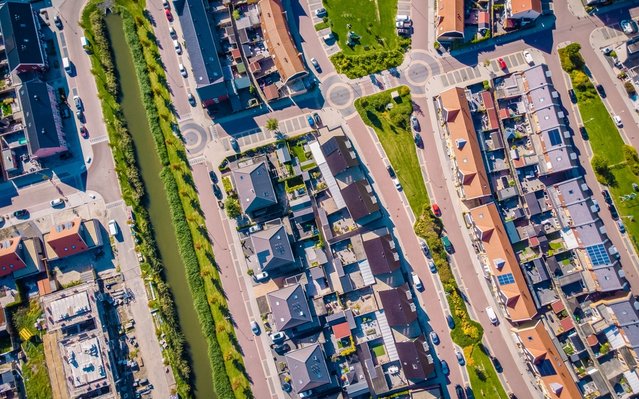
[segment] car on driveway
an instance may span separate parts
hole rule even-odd
[[[637,32],[637,24],[632,20],[623,20],[619,23],[624,33],[629,34],[633,34]]]
[[[282,343],[284,344],[275,345],[273,348],[273,349],[277,354],[282,355],[291,350],[289,343]]]
[[[262,272],[254,275],[255,280],[259,282],[268,279],[269,275],[268,272]]]
[[[606,203],[607,204],[612,204],[612,199],[610,194],[608,190],[606,189],[605,189],[601,191],[602,195],[603,196]]]
[[[50,206],[54,208],[60,206],[64,204],[64,199],[62,198],[56,198],[50,201]]]
[[[311,128],[315,128],[315,123],[314,119],[312,115],[307,115],[307,121],[309,125]]]
[[[310,59],[311,63],[316,70],[317,72],[321,73],[321,68],[317,59],[313,58]]]
[[[524,51],[523,53],[525,61],[530,65],[534,65],[534,60],[531,53],[528,51]]]
[[[25,209],[20,209],[13,212],[13,216],[17,218],[23,218],[28,217],[29,213],[29,211]]]
[[[506,70],[507,69],[507,65],[503,59],[504,58],[498,58],[498,62],[499,66],[502,70]]]
[[[183,77],[187,77],[187,72],[183,64],[179,64],[179,70],[181,74]]]
[[[615,115],[614,114],[613,119],[617,127],[622,127],[623,125],[623,123],[620,117],[621,116]]]
[[[435,331],[431,331],[429,335],[432,343],[434,345],[438,345],[440,342],[440,340],[436,332]]]
[[[171,22],[174,20],[173,16],[170,10],[169,9],[165,9],[165,15],[168,21]]]
[[[239,152],[240,150],[239,144],[237,140],[233,137],[229,139],[231,146],[232,147],[234,151]]]
[[[435,216],[440,217],[441,217],[442,213],[440,207],[435,203],[433,203],[432,206],[432,210]]]
[[[606,93],[604,87],[600,84],[598,84],[595,86],[597,91],[602,98],[606,98]]]
[[[250,322],[251,328],[251,329],[254,335],[259,335],[261,331],[258,323],[254,320]]]
[[[315,11],[315,16],[319,18],[323,18],[323,17],[327,16],[327,10],[323,7],[316,10]]]
[[[447,376],[448,375],[450,371],[447,362],[444,360],[442,360],[441,363],[442,369],[442,373]]]
[[[286,333],[279,331],[281,332],[276,332],[269,335],[269,337],[273,343],[277,344],[282,342],[289,338],[288,337],[286,334]]]
[[[416,131],[420,131],[420,124],[416,116],[415,115],[411,115],[410,119],[412,128]]]
[[[321,119],[318,113],[314,112],[312,116],[315,121],[318,127],[319,126],[323,123],[322,122]]]
[[[602,49],[602,53],[607,56],[611,54],[613,51],[614,50],[610,47],[606,47]]]

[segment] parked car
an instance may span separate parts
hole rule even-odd
[[[602,49],[602,53],[607,56],[611,54],[613,51],[614,50],[610,47],[606,47]]]
[[[251,328],[251,329],[254,335],[259,335],[261,331],[260,328],[259,324],[254,320],[250,322]]]
[[[440,217],[441,217],[442,213],[440,207],[435,203],[433,203],[432,206],[432,210],[435,216]]]
[[[163,0],[163,8],[166,9],[170,9],[170,5],[168,1],[169,0]]]
[[[458,399],[465,399],[464,389],[463,389],[461,385],[457,384],[455,387],[455,391]]]
[[[624,223],[623,224],[622,220],[617,220],[616,223],[619,230],[621,234],[624,234],[626,231]]]
[[[76,109],[81,111],[85,108],[83,108],[83,103],[80,97],[76,95],[73,98]]]
[[[448,236],[443,236],[441,239],[443,245],[445,250],[450,254],[454,253],[454,248]]]
[[[61,30],[63,29],[63,25],[60,16],[56,14],[54,17],[54,23],[57,28],[57,29]]]
[[[254,275],[255,280],[259,282],[268,279],[269,275],[268,272],[262,272]]]
[[[20,209],[13,212],[13,216],[17,218],[21,218],[28,217],[29,213],[30,212],[26,209]]]
[[[289,344],[285,343],[277,345],[276,344],[273,348],[274,351],[278,354],[282,355],[287,352],[291,349]]]
[[[278,344],[276,343],[280,343],[288,339],[288,335],[287,337],[286,333],[279,331],[281,332],[276,332],[269,335],[269,337],[273,343]]]
[[[569,89],[568,92],[570,99],[573,104],[576,104],[577,102],[577,98],[575,93],[573,89]]]
[[[430,271],[434,274],[438,271],[436,266],[433,260],[429,259],[428,262]]]
[[[415,133],[414,135],[414,139],[415,145],[419,148],[423,148],[424,145],[423,140],[420,134],[419,133]]]
[[[621,116],[615,115],[614,114],[613,119],[617,127],[622,127],[623,125],[623,123],[620,117]]]
[[[491,356],[491,360],[497,372],[500,373],[503,371],[502,365],[501,364],[497,358],[493,356]]]
[[[81,137],[85,138],[86,140],[88,137],[88,131],[86,127],[85,126],[81,126],[79,130],[80,130]]]
[[[321,73],[321,68],[318,61],[314,58],[312,58],[310,59],[311,63],[317,72]]]
[[[173,45],[175,50],[178,55],[181,55],[182,53],[182,49],[180,44],[178,40],[176,39],[173,40]]]
[[[55,208],[56,207],[60,206],[64,204],[64,199],[62,198],[57,198],[50,201],[50,206]]]
[[[612,199],[610,194],[608,190],[606,189],[605,189],[601,191],[602,195],[603,196],[606,203],[607,204],[612,204]]]
[[[77,119],[81,122],[84,122],[85,120],[84,114],[82,110],[78,110],[76,111],[76,115]]]
[[[187,77],[187,72],[183,64],[180,63],[178,66],[180,72],[183,77]]]
[[[411,35],[411,28],[398,28],[397,31],[398,35],[406,37]]]
[[[174,20],[173,16],[170,10],[169,9],[165,9],[165,15],[168,21],[171,22]]]
[[[444,375],[448,375],[450,370],[449,369],[447,362],[444,360],[442,360],[441,363],[442,368],[442,372]]]
[[[453,318],[452,315],[448,314],[446,317],[447,322],[448,326],[451,330],[455,327],[455,323]]]
[[[608,205],[609,211],[613,220],[617,220],[619,219],[619,215],[617,210],[614,204],[610,204]]]
[[[590,208],[592,212],[596,212],[595,213],[600,211],[600,207],[598,201],[594,199],[592,199],[592,204]]]
[[[458,363],[463,366],[465,364],[465,360],[463,355],[459,350],[455,350],[455,353]]]
[[[606,93],[604,87],[600,84],[598,84],[595,86],[597,91],[602,98],[606,98]]]
[[[435,331],[431,331],[429,335],[432,343],[434,345],[438,345],[440,342],[440,340],[436,332]]]
[[[322,123],[321,119],[318,113],[314,112],[316,113],[313,113],[313,117],[317,125],[320,126]]]
[[[229,141],[230,141],[231,147],[232,147],[234,151],[239,152],[240,150],[239,144],[236,139],[232,137]]]
[[[224,197],[220,188],[217,184],[213,184],[212,186],[215,197],[219,200],[220,200]]]
[[[192,93],[189,92],[187,95],[187,98],[190,105],[194,107],[196,106],[196,102],[195,98]]]
[[[334,34],[331,32],[323,36],[323,40],[328,43],[328,42],[332,42],[330,41],[334,40]]]
[[[430,258],[431,254],[430,255],[430,250],[427,243],[423,240],[420,240],[420,244],[421,248],[424,253],[426,257]]]
[[[416,116],[413,114],[412,116],[411,114],[410,120],[412,128],[416,131],[420,131],[420,124]]]
[[[177,34],[173,26],[170,26],[169,29],[169,33],[171,38],[173,39],[177,39]]]
[[[623,20],[619,23],[624,33],[628,34],[632,34],[637,32],[637,24],[632,20]]]
[[[327,10],[323,7],[316,10],[315,11],[315,16],[319,18],[323,18],[323,17],[327,16]]]
[[[506,70],[507,69],[507,65],[503,59],[504,58],[498,58],[498,62],[499,66],[502,70]]]
[[[531,53],[527,50],[523,52],[524,58],[526,62],[530,65],[534,65],[534,60]]]
[[[423,289],[423,285],[421,280],[417,274],[413,272],[411,274],[411,278],[414,286],[416,290],[420,291]]]
[[[250,227],[249,226],[248,232],[251,233],[251,234],[262,230],[263,228],[262,224],[258,223],[256,224],[255,224]]]
[[[401,185],[391,165],[388,165],[387,168],[388,173],[396,188],[396,189],[400,190],[401,189]]]

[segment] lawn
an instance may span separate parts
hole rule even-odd
[[[376,346],[371,348],[376,357],[380,357],[385,355],[385,353],[386,353],[383,345],[378,345]]]
[[[347,55],[360,54],[366,52],[393,48],[397,47],[399,39],[394,24],[397,11],[397,0],[351,0],[347,1],[331,0],[324,0],[323,4],[328,13],[329,23],[342,51]],[[356,45],[351,47],[347,45],[349,30],[362,37]],[[350,23],[351,29],[347,28]]]
[[[412,103],[409,89],[403,86],[398,89],[400,93],[400,99],[396,101],[391,99],[390,90],[356,100],[355,105],[364,122],[374,129],[398,177],[412,209],[416,216],[422,213],[424,206],[429,205],[429,199],[417,156],[413,135],[410,129],[409,117],[412,111]],[[392,101],[395,105],[391,111],[385,111],[384,106]],[[391,121],[392,113],[402,114]],[[398,123],[401,119],[402,123]]]
[[[289,149],[293,156],[297,157],[300,163],[304,162],[308,159],[304,150],[304,145],[306,142],[306,140],[297,139],[299,140],[292,140],[287,142],[289,147]]]
[[[465,358],[467,359],[467,368],[469,375],[474,396],[477,398],[487,398],[485,399],[501,398],[505,399],[508,397],[501,384],[495,384],[495,381],[498,381],[498,376],[490,358],[482,349],[482,344],[465,348],[464,351]]]

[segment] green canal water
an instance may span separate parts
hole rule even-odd
[[[148,199],[147,206],[161,257],[165,266],[165,277],[172,290],[180,324],[188,345],[190,362],[194,378],[192,387],[196,398],[207,399],[215,398],[208,355],[208,348],[200,327],[186,279],[185,268],[178,251],[177,240],[169,211],[169,207],[164,188],[159,176],[161,169],[161,165],[155,149],[155,144],[151,134],[136,77],[132,57],[124,35],[122,18],[115,14],[109,14],[106,19],[115,57],[115,65],[119,74],[122,93],[121,102],[122,108],[137,151],[137,158]]]

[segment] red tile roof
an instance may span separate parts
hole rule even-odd
[[[0,242],[0,278],[10,274],[14,271],[22,269],[27,266],[22,257],[22,252],[23,246],[21,237],[13,237]]]
[[[560,312],[566,308],[561,300],[557,300],[551,304],[551,307],[554,313],[556,314]]]
[[[559,321],[562,328],[563,328],[563,332],[566,332],[571,330],[574,329],[574,324],[571,318],[567,317]]]
[[[335,335],[336,339],[340,339],[348,337],[351,335],[351,331],[348,322],[345,322],[332,326],[333,334]]]
[[[77,254],[85,251],[89,248],[82,235],[83,223],[82,218],[77,218],[70,222],[67,222],[54,226],[46,237],[46,243],[55,253],[60,258]]]
[[[463,35],[464,31],[464,0],[447,0],[438,2],[437,23],[436,30],[437,39],[452,33],[458,33]]]
[[[499,129],[499,122],[497,114],[492,95],[489,91],[483,91],[481,94],[483,103],[487,113],[488,117],[488,122],[489,130]]]
[[[51,287],[50,281],[47,277],[42,279],[38,280],[37,284],[40,297],[41,296],[43,296],[52,292]]]

